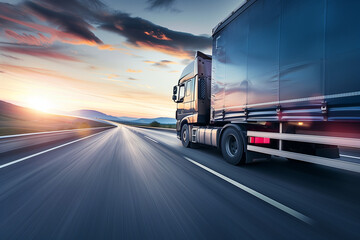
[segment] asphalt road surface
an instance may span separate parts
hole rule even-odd
[[[359,174],[308,163],[294,162],[276,158],[251,164],[244,167],[230,165],[223,161],[220,152],[212,148],[185,149],[177,138],[175,132],[120,126],[115,128],[99,130],[82,135],[70,133],[63,134],[31,136],[31,144],[24,148],[14,148],[14,141],[29,141],[26,136],[9,140],[0,140],[0,239],[271,239],[360,239],[360,178]],[[354,152],[346,152],[349,157],[355,161]],[[13,146],[6,152],[6,146]]]

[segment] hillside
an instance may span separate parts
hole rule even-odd
[[[25,133],[36,132],[49,131],[82,128],[107,126],[107,124],[102,123],[86,119],[51,114],[45,113],[27,108],[18,106],[4,101],[0,101],[0,135],[5,135]]]
[[[117,121],[118,119],[119,118],[109,115],[105,114],[101,112],[93,110],[89,110],[83,109],[84,110],[79,110],[71,112],[71,115],[82,117],[90,118],[95,119],[103,119],[111,121]]]

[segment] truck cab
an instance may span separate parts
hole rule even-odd
[[[195,59],[185,67],[178,81],[178,84],[173,89],[173,101],[177,103],[176,117],[177,123],[177,134],[180,138],[180,132],[184,123],[189,124],[204,125],[209,124],[210,113],[211,68],[211,57],[203,53],[198,51],[195,56]]]

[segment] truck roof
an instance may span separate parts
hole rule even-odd
[[[253,4],[256,0],[242,0],[239,7],[232,11],[224,20],[219,23],[213,28],[212,33],[214,35],[220,31],[221,30],[235,18],[248,8],[249,6]]]
[[[186,66],[181,74],[179,79],[179,83],[181,83],[189,79],[194,77],[196,75],[195,68],[195,60],[193,60]],[[195,59],[200,58],[206,60],[211,60],[213,56],[205,54],[199,51],[197,51],[195,55]]]

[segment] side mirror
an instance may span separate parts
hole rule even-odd
[[[176,103],[180,102],[179,101],[178,96],[179,98],[179,89],[178,91],[179,87],[178,85],[177,85],[173,87],[173,93],[172,100]]]

